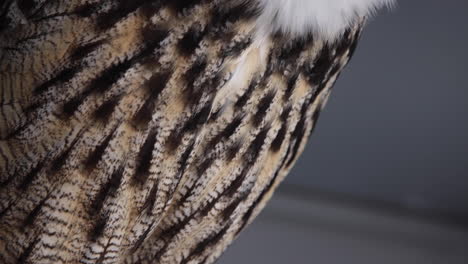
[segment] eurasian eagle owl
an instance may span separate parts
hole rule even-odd
[[[0,263],[212,263],[239,233],[258,213],[296,160],[312,130],[339,74],[352,55],[367,16],[378,7],[390,4],[391,0],[5,0],[0,3]]]

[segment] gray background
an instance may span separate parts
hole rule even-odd
[[[401,1],[395,10],[381,13],[370,22],[364,31],[360,44],[352,60],[338,81],[306,150],[285,182],[287,184],[397,203],[406,207],[425,208],[455,215],[468,215],[468,34],[468,1],[460,0]]]
[[[468,264],[468,128],[468,1],[460,0],[400,0],[397,9],[391,12],[381,12],[366,28],[354,57],[338,81],[305,152],[265,209],[249,228],[245,230],[220,260],[222,264],[257,263],[384,264],[427,264]]]

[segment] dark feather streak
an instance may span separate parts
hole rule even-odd
[[[195,50],[199,45],[199,44],[204,36],[204,32],[201,28],[201,26],[192,26],[184,35],[177,45],[178,49],[181,53],[181,54],[185,56],[189,56],[192,55]]]
[[[39,163],[25,176],[21,182],[18,187],[18,189],[23,191],[27,189],[27,188],[32,182],[36,177],[39,172],[42,168],[43,167],[43,163]]]
[[[151,76],[149,80],[145,84],[145,86],[148,91],[148,95],[145,102],[132,119],[132,123],[137,127],[141,129],[146,128],[148,124],[151,120],[153,113],[155,110],[156,100],[160,94],[166,86],[168,81],[170,77],[170,72],[164,72],[160,73],[157,73]]]
[[[96,24],[99,30],[106,30],[114,26],[118,22],[120,21],[128,15],[136,10],[148,0],[116,0],[117,4],[114,8],[107,12],[99,15],[97,19],[97,23]]]
[[[253,117],[253,123],[255,127],[258,127],[264,119],[268,109],[269,109],[272,103],[275,96],[274,90],[270,90],[260,101],[257,106],[257,110]]]
[[[59,72],[53,77],[45,82],[34,89],[34,94],[39,94],[44,92],[49,88],[54,85],[65,83],[72,79],[75,75],[81,68],[80,66],[73,66],[65,68]]]
[[[98,218],[91,230],[89,231],[88,236],[89,241],[95,242],[103,233],[105,229],[107,222],[107,217],[102,216],[98,216]]]
[[[102,158],[107,147],[108,147],[109,143],[113,136],[113,133],[109,133],[104,139],[95,149],[91,151],[88,157],[84,163],[85,170],[89,172],[90,172],[96,167],[98,163]]]
[[[151,164],[152,155],[156,141],[156,130],[154,129],[149,132],[145,141],[139,151],[137,159],[137,165],[135,173],[132,179],[132,184],[144,184],[149,176],[149,171]]]
[[[30,242],[26,249],[22,252],[18,259],[17,264],[27,264],[31,263],[28,261],[28,259],[33,251],[34,248],[39,241],[39,238],[37,238]]]
[[[217,135],[212,139],[211,139],[207,145],[207,149],[214,149],[215,146],[223,139],[227,139],[231,137],[242,122],[243,118],[243,116],[237,116]]]
[[[92,201],[89,208],[89,213],[92,218],[98,215],[103,207],[105,200],[116,192],[120,185],[123,177],[124,168],[125,167],[121,166],[113,172],[109,179],[101,188]]]
[[[47,196],[41,200],[27,216],[24,220],[22,224],[22,227],[23,229],[29,226],[33,225],[33,224],[35,220],[39,215],[39,214],[45,203],[49,197]]]
[[[226,233],[230,226],[230,223],[228,223],[219,231],[209,236],[203,240],[198,243],[197,244],[195,248],[191,251],[187,258],[184,259],[181,263],[181,264],[185,264],[192,260],[196,257],[201,255],[206,250],[211,246],[216,245],[223,237]]]
[[[79,46],[72,52],[70,57],[72,61],[76,61],[81,59],[83,58],[98,48],[104,43],[107,42],[104,40],[96,40],[98,41],[91,42],[81,46]]]
[[[114,111],[119,102],[121,98],[120,96],[116,96],[108,100],[101,105],[94,111],[93,116],[95,120],[101,122],[101,123],[105,123],[107,122]]]

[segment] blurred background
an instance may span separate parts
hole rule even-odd
[[[338,81],[306,150],[290,174],[277,191],[273,199],[257,219],[224,254],[218,263],[323,263],[330,264],[405,263],[468,264],[468,60],[468,2],[463,0],[421,0],[417,1],[401,1],[395,10],[380,13],[366,28],[354,57]]]

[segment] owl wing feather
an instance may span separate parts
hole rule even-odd
[[[338,43],[329,44],[311,37],[292,39],[279,33],[262,36],[256,33],[255,19],[259,11],[254,1],[232,1],[226,4],[221,1],[77,1],[20,0],[4,2],[0,7],[0,59],[0,263],[212,263],[263,206],[302,150],[337,76],[352,54],[362,23],[355,24]]]

